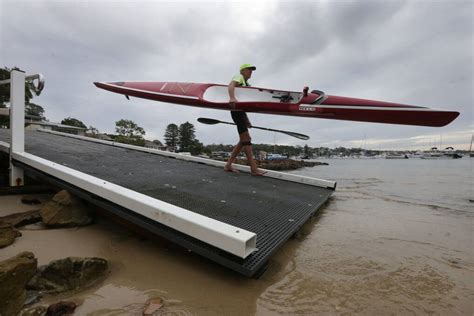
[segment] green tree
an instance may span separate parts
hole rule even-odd
[[[175,124],[169,124],[166,128],[165,134],[164,136],[165,144],[168,146],[173,147],[177,147],[179,138],[179,129],[177,125]]]
[[[195,139],[192,144],[189,151],[190,151],[192,155],[198,155],[203,153],[205,148],[204,147],[203,143],[202,143],[196,139]]]
[[[44,109],[43,107],[37,104],[28,102],[28,103],[25,104],[25,115],[36,117],[41,120],[46,120],[46,118],[44,115],[45,110]]]
[[[305,156],[310,157],[312,156],[312,152],[310,148],[306,143],[304,147],[303,146],[303,151]]]
[[[61,121],[61,124],[77,127],[86,128],[88,127],[81,121],[75,118],[69,117],[67,117]]]
[[[96,138],[98,137],[99,131],[98,129],[92,126],[89,126],[88,130],[87,131],[87,132],[91,137]]]
[[[182,151],[191,151],[192,148],[195,143],[196,138],[195,137],[195,129],[194,125],[188,122],[185,122],[179,126],[179,133],[178,144],[181,152]]]
[[[141,127],[131,120],[123,119],[115,122],[117,135],[115,136],[114,140],[124,143],[136,145],[140,146],[144,146],[145,142],[143,135],[145,135],[145,130]]]

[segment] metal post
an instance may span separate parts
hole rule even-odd
[[[20,186],[24,185],[24,174],[23,169],[16,167],[11,163],[12,153],[23,153],[25,148],[24,147],[25,123],[24,119],[25,115],[25,73],[17,70],[11,71],[10,88],[10,131],[11,135],[10,156],[10,186]]]

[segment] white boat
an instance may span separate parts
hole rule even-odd
[[[453,147],[447,147],[443,152],[444,155],[448,157],[446,158],[458,159],[463,157],[463,156],[455,151]]]
[[[288,158],[289,157],[279,154],[268,153],[266,156],[266,160],[284,160]]]
[[[408,159],[409,157],[405,154],[389,154],[391,155],[387,155],[386,154],[385,159]]]
[[[437,147],[432,147],[430,151],[423,153],[424,154],[419,157],[422,159],[458,159],[463,157],[459,154],[455,152],[453,147],[448,147],[444,150],[440,150],[439,151]]]
[[[421,152],[417,151],[417,152],[409,154],[408,157],[411,158],[422,158],[420,157],[424,154]]]

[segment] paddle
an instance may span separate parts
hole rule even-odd
[[[310,137],[306,135],[298,133],[286,131],[267,128],[262,127],[252,126],[252,128],[263,130],[276,132],[283,133],[296,138],[304,140],[308,140]],[[231,125],[236,125],[236,124],[228,122],[220,121],[215,119],[205,118],[198,118],[197,120],[201,123],[211,125],[219,124],[219,123]]]

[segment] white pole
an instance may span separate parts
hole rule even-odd
[[[24,147],[25,123],[24,119],[25,115],[25,73],[17,70],[11,71],[10,92],[10,131],[11,135],[10,156],[10,186],[20,186],[24,185],[24,174],[23,169],[13,166],[11,159],[13,153],[24,153]]]

